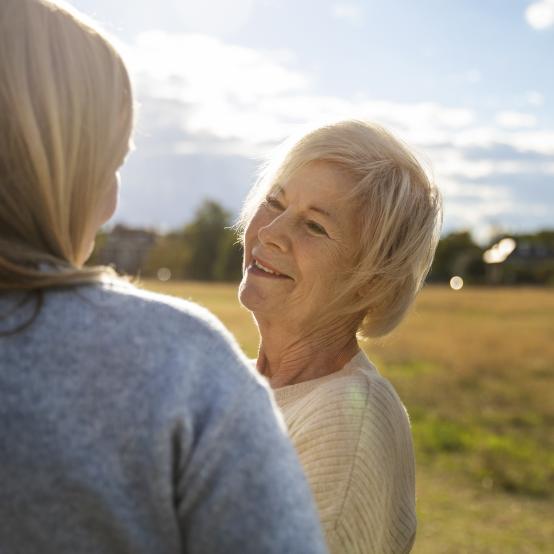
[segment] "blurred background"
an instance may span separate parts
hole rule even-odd
[[[134,150],[123,170],[119,211],[98,237],[92,262],[111,263],[122,271],[142,277],[144,286],[197,300],[216,312],[234,333],[249,356],[256,355],[256,333],[248,315],[236,304],[236,282],[240,277],[240,249],[229,229],[264,157],[285,138],[306,125],[347,117],[369,119],[384,125],[413,146],[444,194],[445,205],[444,232],[428,282],[408,320],[388,338],[364,343],[363,348],[397,388],[411,415],[418,460],[418,536],[415,553],[517,553],[552,552],[554,537],[554,273],[554,0],[201,0],[73,0],[69,3],[98,20],[117,42],[133,72],[140,109]]]

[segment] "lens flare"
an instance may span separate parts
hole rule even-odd
[[[483,254],[483,259],[487,264],[491,264],[500,263],[504,262],[508,257],[515,249],[517,245],[515,240],[512,238],[504,238],[494,245]]]
[[[164,267],[157,270],[157,277],[159,281],[165,282],[170,280],[171,278],[171,271],[167,268]]]
[[[451,278],[450,282],[450,286],[453,290],[457,291],[462,289],[464,285],[464,282],[461,276],[455,276]]]

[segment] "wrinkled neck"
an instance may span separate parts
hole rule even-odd
[[[359,350],[356,338],[356,327],[351,323],[341,322],[328,325],[324,328],[305,330],[267,321],[258,321],[261,338],[257,363],[257,369],[262,375],[266,376],[273,388],[278,388],[284,386],[322,377],[340,370]]]

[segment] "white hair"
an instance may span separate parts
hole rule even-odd
[[[312,162],[323,161],[341,167],[352,179],[352,186],[347,197],[354,207],[359,222],[356,254],[349,268],[336,270],[345,272],[342,292],[333,301],[334,316],[355,318],[361,336],[382,336],[394,329],[405,315],[421,287],[430,268],[439,237],[442,220],[442,203],[440,194],[410,150],[389,132],[377,125],[357,120],[347,120],[323,126],[309,132],[300,138],[288,142],[266,166],[245,201],[237,226],[242,235],[256,210],[265,197],[277,184],[286,182],[296,171]]]

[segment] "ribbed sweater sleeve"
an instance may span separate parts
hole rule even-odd
[[[291,437],[299,455],[314,495],[331,554],[403,554],[409,552],[413,544],[416,529],[414,459],[409,421],[405,410],[392,386],[374,370],[366,371],[351,366],[333,375],[313,382],[290,386],[276,391],[276,399],[283,412]]]

